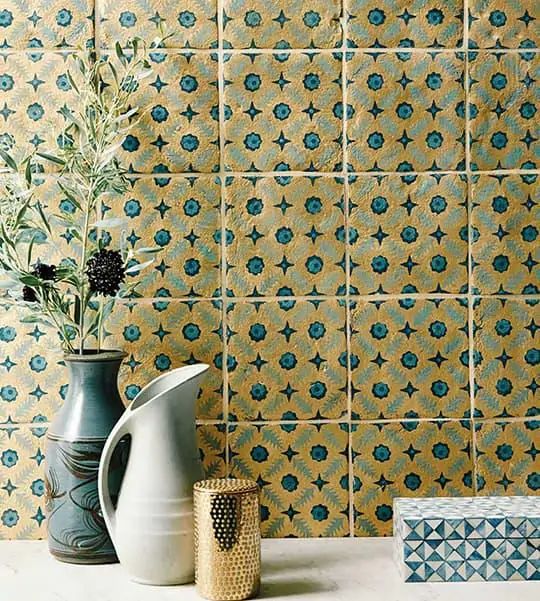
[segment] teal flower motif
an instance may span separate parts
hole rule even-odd
[[[404,479],[404,483],[407,489],[414,491],[418,490],[420,488],[422,481],[418,475],[414,473],[409,473],[411,474],[406,475]]]
[[[66,27],[72,23],[73,17],[72,12],[64,8],[57,13],[56,17],[56,21],[59,26]]]
[[[44,371],[47,367],[47,362],[45,358],[40,355],[34,355],[30,360],[29,364],[32,371],[39,373]]]
[[[5,385],[0,388],[0,398],[4,401],[8,402],[12,402],[16,400],[18,395],[17,389],[10,385]]]
[[[12,90],[14,86],[14,80],[12,76],[8,74],[3,74],[1,75],[0,76],[0,91],[6,92]]]
[[[19,459],[18,453],[14,450],[10,449],[7,449],[2,452],[0,460],[3,466],[9,469],[10,468],[14,467],[17,463]]]
[[[17,525],[19,519],[19,515],[17,511],[13,509],[7,509],[2,513],[1,520],[2,524],[6,527],[11,528]]]
[[[6,9],[0,11],[0,27],[6,28],[10,26],[13,22],[13,13],[10,11]]]
[[[386,522],[391,520],[393,516],[393,512],[392,507],[386,504],[382,504],[376,507],[375,514],[379,521]]]
[[[315,445],[311,447],[310,456],[314,461],[321,462],[326,460],[328,456],[328,450],[326,446],[320,445]]]
[[[536,472],[530,473],[527,477],[526,481],[527,485],[531,490],[536,491],[540,490],[540,473]]]
[[[27,107],[27,114],[29,118],[33,121],[39,121],[44,115],[44,110],[42,106],[38,103],[33,103]]]
[[[125,327],[123,332],[123,336],[125,340],[129,342],[133,342],[139,340],[141,335],[140,329],[136,324],[132,324]]]
[[[191,11],[185,10],[179,14],[178,19],[179,24],[184,28],[189,29],[194,27],[197,21],[195,14]]]
[[[327,520],[329,515],[329,511],[327,507],[321,504],[318,504],[311,509],[311,514],[314,520],[319,522]]]
[[[372,454],[375,459],[380,462],[385,462],[389,460],[391,456],[391,452],[388,446],[380,444],[373,448]]]
[[[130,28],[134,27],[137,22],[137,17],[134,12],[130,11],[124,11],[120,13],[119,19],[120,25],[125,28]]]
[[[250,453],[251,457],[255,462],[260,463],[267,461],[269,454],[265,447],[261,445],[256,445],[258,446],[253,447]]]
[[[299,482],[297,477],[293,474],[288,474],[282,477],[281,484],[283,489],[289,492],[293,492],[298,488]]]
[[[450,454],[450,450],[447,444],[439,442],[432,446],[432,453],[435,458],[439,460],[447,459]]]

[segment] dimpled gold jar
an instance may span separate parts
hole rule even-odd
[[[195,558],[195,579],[198,593],[203,597],[212,601],[240,601],[257,595],[260,587],[260,512],[259,489],[255,482],[247,480],[225,479],[199,481],[194,486]]]

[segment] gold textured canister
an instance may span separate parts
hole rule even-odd
[[[194,486],[195,558],[195,579],[198,593],[203,597],[212,601],[240,601],[257,595],[260,587],[260,548],[261,544],[259,487],[255,482],[248,480],[225,479],[199,481]]]

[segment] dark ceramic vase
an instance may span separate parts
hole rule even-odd
[[[83,564],[96,564],[116,562],[117,557],[106,527],[99,501],[97,482],[99,464],[103,448],[108,436],[125,409],[118,393],[117,381],[119,369],[125,354],[118,351],[106,351],[98,354],[68,355],[64,357],[70,373],[69,390],[64,404],[51,425],[47,435],[45,479],[49,550],[53,556],[62,561]],[[120,445],[111,469],[109,478],[113,500],[118,493],[123,472],[125,451]]]

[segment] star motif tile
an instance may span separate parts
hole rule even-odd
[[[243,302],[230,305],[228,311],[229,345],[229,409],[232,420],[244,419],[284,420],[341,418],[347,411],[346,368],[345,307],[337,301],[283,301],[277,302]]]
[[[310,537],[347,536],[349,529],[348,502],[349,478],[347,462],[348,446],[348,426],[341,424],[301,424],[256,426],[247,424],[230,427],[229,442],[231,458],[230,476],[238,478],[247,478],[258,482],[261,490],[261,528],[263,537]]]
[[[473,176],[471,189],[473,252],[473,281],[475,290],[485,294],[538,294],[540,273],[539,265],[540,253],[537,239],[540,220],[538,181],[538,175],[498,175],[494,174]]]
[[[470,138],[471,164],[473,169],[480,170],[503,169],[533,169],[537,167],[540,150],[540,128],[538,124],[537,111],[540,100],[540,94],[537,82],[540,77],[540,60],[537,54],[528,52],[508,54],[473,52],[469,54],[470,68],[470,100],[469,111],[471,118]]]
[[[430,417],[461,418],[471,409],[468,388],[468,337],[467,324],[468,314],[466,302],[453,299],[424,300],[403,299],[383,301],[354,301],[351,315],[351,360],[353,397],[352,410],[354,419],[389,419]]]
[[[226,187],[228,288],[235,296],[337,294],[345,294],[345,247],[344,186],[342,180],[331,178],[228,178]]]
[[[340,0],[314,0],[307,4],[300,0],[281,0],[273,1],[270,6],[266,0],[224,0],[223,7],[224,36],[226,41],[232,48],[335,48],[341,45],[341,29],[340,25],[341,5]]]
[[[349,186],[349,204],[350,208],[349,235],[351,270],[351,290],[352,294],[397,293],[462,293],[467,291],[467,257],[468,247],[467,224],[467,182],[465,176],[454,175],[434,176],[419,175],[406,177],[383,175],[351,178]]]
[[[234,171],[335,171],[341,169],[342,95],[340,88],[341,62],[339,56],[324,54],[292,54],[285,53],[276,55],[262,54],[242,54],[229,56],[225,63],[225,163],[227,169]]]
[[[348,117],[349,169],[355,171],[416,171],[465,170],[465,132],[464,53],[404,53],[356,53],[349,57],[347,64],[348,104],[346,113]]]

